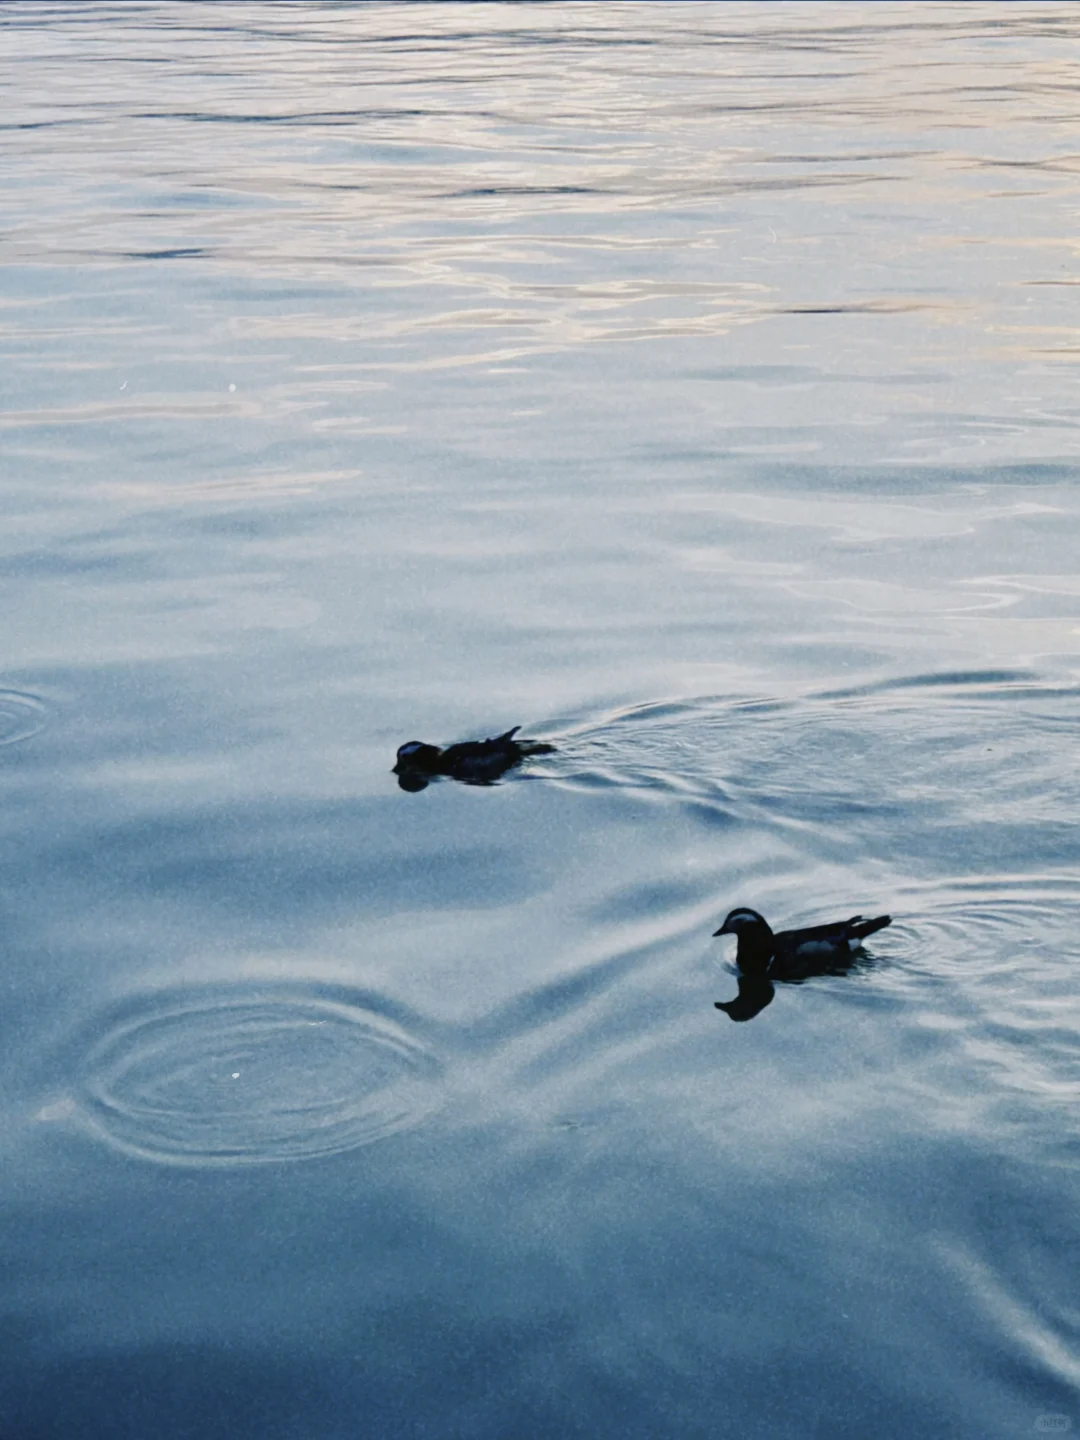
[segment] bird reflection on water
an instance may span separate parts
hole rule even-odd
[[[759,913],[743,906],[730,912],[715,935],[737,935],[738,994],[733,1000],[713,1002],[734,1021],[748,1021],[760,1013],[775,998],[775,982],[798,984],[814,976],[844,975],[869,961],[862,949],[862,940],[891,923],[890,915],[867,920],[857,915],[845,921],[775,933]]]

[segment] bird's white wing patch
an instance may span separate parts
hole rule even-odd
[[[802,943],[796,947],[796,953],[804,956],[825,955],[832,954],[844,947],[844,942],[840,940],[811,940]]]

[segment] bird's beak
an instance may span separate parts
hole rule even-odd
[[[713,932],[714,938],[727,934],[734,933],[734,932],[728,929],[726,923],[722,927],[715,932]]]

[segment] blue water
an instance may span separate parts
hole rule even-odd
[[[4,617],[0,696],[0,1188],[1,1440],[342,1440],[346,1437],[1008,1437],[1080,1426],[1080,766],[1080,346],[1077,342],[1080,18],[1072,4],[14,4],[0,8],[0,460]],[[714,1009],[737,992],[731,943],[710,937],[733,905],[754,905],[779,927],[891,912],[852,971],[785,986],[749,1024]],[[400,791],[390,770],[399,743],[487,736],[517,724],[558,747],[492,786]]]

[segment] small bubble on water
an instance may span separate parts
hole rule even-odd
[[[228,388],[231,393],[236,391],[236,386],[234,383],[230,383]]]

